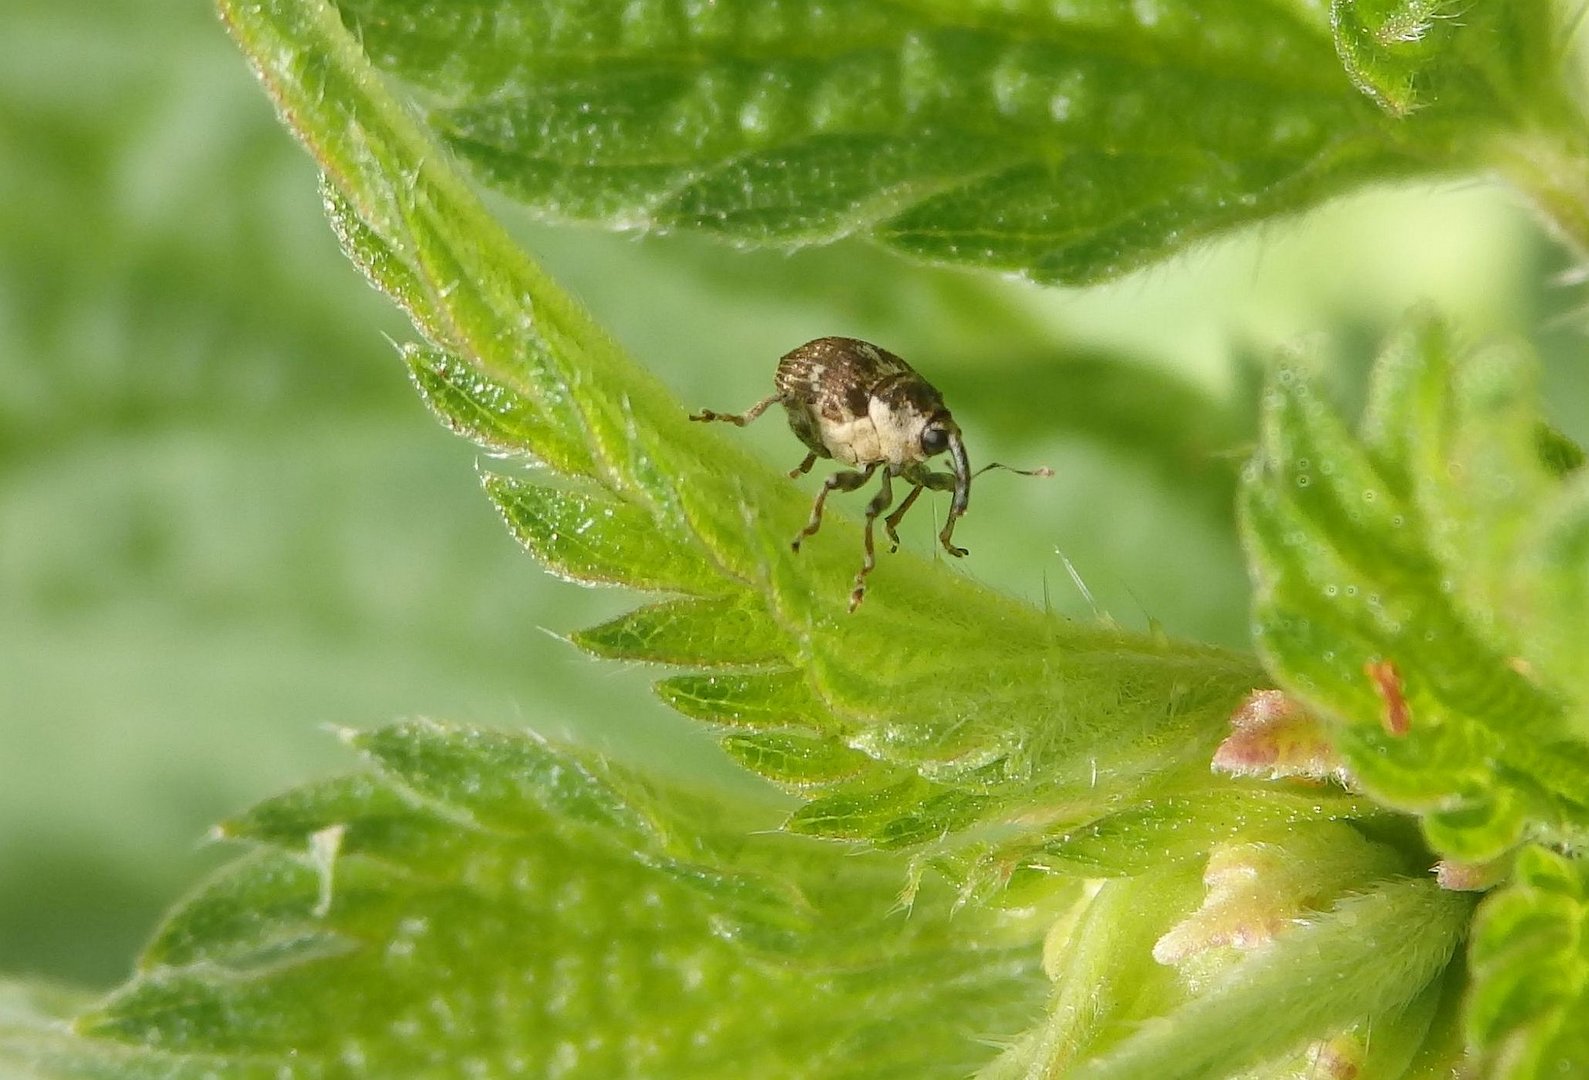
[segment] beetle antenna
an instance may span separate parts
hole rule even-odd
[[[1046,466],[1029,469],[1021,469],[995,462],[986,465],[971,475],[976,476],[993,469],[1002,469],[1026,476],[1045,477],[1052,477],[1055,471],[1051,468]]]

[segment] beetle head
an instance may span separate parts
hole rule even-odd
[[[955,478],[955,486],[950,515],[957,517],[964,513],[968,504],[971,474],[961,432],[947,410],[939,406],[921,426],[918,438],[919,458],[924,461],[947,451],[950,456],[950,466]]]

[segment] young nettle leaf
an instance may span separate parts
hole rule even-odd
[[[432,127],[484,177],[548,216],[636,229],[698,228],[741,244],[799,245],[861,232],[930,259],[1018,269],[1041,280],[1088,281],[1119,274],[1220,230],[1313,203],[1369,180],[1502,163],[1530,188],[1546,181],[1492,137],[1499,131],[1525,133],[1568,108],[1556,82],[1560,29],[1549,0],[1463,6],[1447,0],[1336,0],[1330,12],[1300,0],[1171,4],[1092,0],[1060,5],[914,2],[675,4],[662,0],[483,0],[440,7],[379,0],[350,0],[341,10],[378,65],[422,89]]]
[[[1475,987],[1468,1015],[1469,1037],[1486,1052],[1493,1074],[1524,1078],[1577,1075],[1589,1070],[1589,1030],[1581,1020],[1589,1009],[1589,970],[1585,964],[1585,943],[1589,938],[1589,874],[1582,860],[1571,860],[1542,848],[1532,847],[1520,854],[1512,883],[1489,897],[1481,907],[1474,931],[1472,958]]]
[[[1331,16],[1337,49],[1354,83],[1389,113],[1401,117],[1426,108],[1439,111],[1442,120],[1517,117],[1556,94],[1556,72],[1551,60],[1559,48],[1557,16],[1548,0],[1516,0],[1510,3],[1469,5],[1448,0],[1333,0]]]
[[[1420,812],[1434,848],[1460,862],[1488,861],[1527,836],[1577,841],[1589,824],[1589,755],[1586,751],[1580,608],[1564,608],[1559,597],[1582,577],[1582,564],[1560,539],[1581,496],[1581,476],[1560,477],[1558,453],[1541,454],[1540,425],[1531,398],[1530,366],[1515,350],[1460,350],[1442,324],[1422,318],[1389,347],[1379,362],[1360,436],[1354,437],[1297,372],[1281,371],[1268,391],[1262,446],[1245,479],[1241,515],[1256,581],[1255,630],[1269,669],[1287,690],[1337,721],[1338,746],[1365,787],[1393,805]]]
[[[486,0],[446,5],[350,0],[339,9],[378,66],[420,88],[431,127],[483,177],[555,220],[588,220],[631,229],[697,228],[740,244],[801,245],[859,232],[928,259],[1016,269],[1042,280],[1091,281],[1124,272],[1225,228],[1308,205],[1370,180],[1473,165],[1478,144],[1449,127],[1399,125],[1358,89],[1398,114],[1460,93],[1463,117],[1492,127],[1524,89],[1507,78],[1552,67],[1551,10],[1543,0],[1471,6],[1422,2],[1335,5],[1334,24],[1322,5],[1295,0],[1205,0],[1196,4],[1094,0],[1057,4],[747,0],[730,4],[680,4],[665,0]]]
[[[1020,917],[964,914],[951,924],[949,896],[924,890],[909,914],[891,910],[900,868],[876,857],[835,861],[813,843],[722,828],[747,812],[648,784],[526,736],[414,723],[351,738],[372,770],[271,800],[222,828],[255,851],[202,886],[160,929],[131,984],[74,1021],[75,1037],[11,1009],[0,1025],[0,1051],[53,1077],[229,1077],[562,1076],[739,1077],[746,1075],[964,1076],[994,1053],[979,1037],[1012,1035],[1024,1026],[1038,979],[1038,925]],[[708,860],[732,850],[739,870],[726,875]]]

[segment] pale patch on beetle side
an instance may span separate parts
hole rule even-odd
[[[835,460],[848,465],[860,465],[888,459],[883,450],[883,437],[873,417],[868,415],[824,425],[822,429],[822,441],[830,456]]]

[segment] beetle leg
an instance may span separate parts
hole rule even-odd
[[[792,550],[798,552],[804,538],[816,533],[820,527],[823,509],[828,494],[833,491],[852,491],[864,485],[878,468],[877,463],[873,463],[861,471],[839,471],[827,477],[813,504],[811,515],[807,524],[791,543]]]
[[[814,452],[810,452],[797,467],[789,471],[788,475],[792,479],[796,478],[810,471],[817,460],[819,456]]]
[[[884,470],[880,489],[868,505],[865,513],[863,566],[856,578],[850,599],[849,610],[853,613],[864,597],[866,576],[875,568],[874,531],[875,520],[892,502],[891,480],[893,475],[892,470]]]
[[[742,414],[724,414],[705,409],[690,416],[690,420],[699,422],[722,421],[729,422],[742,427],[756,419],[772,405],[780,400],[780,395],[775,394],[758,402]]]
[[[897,534],[897,526],[924,489],[925,485],[918,482],[893,513],[885,519],[885,530],[891,542],[890,552],[896,552],[901,542]]]
[[[945,551],[955,557],[962,557],[968,554],[968,549],[956,546],[952,541],[953,528],[959,517],[951,512],[939,536],[940,541]]]
[[[937,472],[923,474],[920,478],[922,486],[937,491],[956,491],[958,480],[953,473]],[[952,541],[953,531],[959,515],[952,507],[939,537],[943,548],[954,557],[961,557],[967,554],[967,549],[955,546]]]

